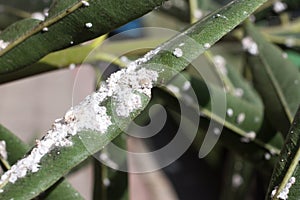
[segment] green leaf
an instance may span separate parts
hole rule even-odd
[[[159,76],[155,84],[168,82],[172,77],[187,66],[189,62],[199,56],[203,51],[216,42],[245,19],[266,0],[236,0],[221,9],[211,13],[211,14],[161,46],[161,50],[155,54],[151,54],[152,56],[144,58],[146,62],[142,63],[144,67],[158,72]],[[9,198],[20,198],[31,199],[51,186],[69,171],[84,160],[90,155],[100,150],[122,132],[118,126],[125,126],[143,110],[149,101],[148,95],[141,95],[142,101],[142,107],[133,111],[129,117],[118,119],[118,122],[113,119],[111,124],[105,134],[101,134],[93,131],[81,131],[71,138],[73,145],[69,147],[59,148],[53,150],[42,158],[40,165],[42,165],[38,172],[27,174],[25,178],[18,179],[14,184],[9,183],[3,188],[4,192],[0,194],[0,199]],[[116,112],[115,108],[112,103],[115,100],[110,98],[100,104],[106,107],[108,116]],[[174,50],[181,42],[186,44],[182,49],[184,57],[178,57],[172,54]],[[118,8],[119,2],[109,3],[102,1],[102,8],[110,9],[113,5]],[[150,5],[142,1],[138,1],[140,6],[142,3]],[[125,14],[123,6],[121,12]],[[138,66],[137,70],[141,68],[143,66]],[[96,116],[89,116],[92,118]]]
[[[199,104],[191,103],[186,96],[189,95],[189,91],[180,90],[180,95],[176,97],[191,107],[195,108],[194,113],[200,105],[200,111],[203,117],[200,121],[199,131],[195,140],[195,146],[203,148],[202,145],[205,145],[207,141],[203,140],[205,133],[207,138],[214,138],[219,137],[221,144],[234,151],[246,159],[252,162],[258,168],[267,173],[271,172],[273,164],[279,153],[278,147],[273,143],[274,141],[265,140],[263,137],[268,127],[265,123],[263,116],[263,107],[256,103],[250,103],[243,99],[230,94],[226,94],[226,105],[224,105],[227,109],[231,109],[232,114],[228,115],[228,112],[225,120],[225,122],[221,113],[215,113],[211,108],[211,103],[217,99],[224,98],[223,90],[217,87],[212,84],[208,84],[197,78],[193,77],[188,78],[190,75],[185,74],[186,79],[191,81],[193,90],[194,90],[198,98]],[[176,112],[180,113],[178,106],[169,99],[171,98],[161,93],[158,95],[163,99],[161,100],[167,99],[165,103],[167,107]],[[213,120],[215,125],[212,129],[217,128],[220,133],[211,132],[206,133],[207,129],[209,126],[209,119]],[[178,79],[176,80],[179,76],[172,80],[172,84],[178,88],[182,88],[183,82]],[[241,123],[237,121],[239,115],[241,115],[242,113],[245,117]],[[248,135],[255,133],[257,137],[249,139]],[[188,130],[185,134],[189,135]],[[195,121],[194,119],[190,119],[188,120]],[[224,128],[221,131],[220,127]],[[267,155],[269,158],[265,158]]]
[[[151,37],[139,40],[140,39],[112,42],[105,46],[105,52],[101,51],[90,54],[102,41],[105,37],[103,36],[96,39],[90,43],[84,45],[80,45],[51,53],[46,56],[37,62],[31,65],[16,71],[6,74],[0,74],[0,84],[5,83],[27,77],[51,71],[60,69],[65,68],[72,64],[77,64],[79,65],[83,62],[106,61],[104,62],[113,63],[119,66],[125,65],[117,59],[114,55],[119,55],[127,49],[129,48],[136,49],[142,46],[156,46],[167,40],[168,38],[161,37],[161,38]],[[143,54],[146,52],[142,52]]]
[[[228,159],[226,159],[225,168],[224,172],[222,192],[221,194],[222,200],[223,200],[246,199],[248,194],[252,191],[250,190],[253,179],[255,178],[254,174],[253,165],[252,165],[244,160],[242,158],[231,153],[230,153],[226,155]]]
[[[287,189],[288,193],[289,200],[295,200],[299,199],[300,193],[299,186],[300,188],[300,169],[299,165],[300,153],[300,110],[299,108],[295,118],[293,124],[288,132],[284,146],[281,152],[273,173],[270,183],[267,195],[266,194],[266,199],[270,199],[270,197],[273,196],[271,199],[280,199],[276,197],[280,194],[283,195],[284,193],[283,189]],[[291,180],[295,177],[295,183]],[[288,185],[289,181],[292,184]]]
[[[300,54],[298,52],[290,50],[286,51],[286,52],[288,56],[288,58],[293,64],[294,62],[294,65],[298,67],[299,70],[300,68]]]
[[[281,50],[277,47],[265,40],[263,36],[251,23],[247,23],[246,28],[247,32],[252,39],[257,44],[259,52],[257,56],[252,56],[249,58],[251,62],[250,65],[253,74],[254,84],[262,98],[266,109],[266,115],[274,127],[275,127],[283,133],[286,133],[290,125],[297,110],[298,105],[300,101],[300,89],[299,85],[300,79],[300,74],[296,67],[289,60],[285,59]]]
[[[6,149],[8,153],[8,161],[11,165],[17,162],[29,149],[29,147],[25,144],[17,137],[7,129],[1,125],[0,126],[0,140],[4,140],[6,143]],[[80,195],[67,181],[62,178],[53,186],[43,194],[44,198],[48,200],[54,200],[58,199],[65,200],[81,200],[83,199]],[[6,197],[2,199],[4,200],[7,198]]]
[[[124,1],[118,0],[114,1],[108,0],[100,0],[88,1],[90,6],[85,6],[82,1],[76,0],[57,0],[52,6],[49,11],[49,16],[43,21],[29,18],[16,23],[4,30],[0,35],[0,39],[10,43],[5,49],[0,51],[0,74],[11,72],[22,68],[37,61],[44,56],[51,52],[65,48],[72,45],[81,43],[104,34],[132,20],[145,14],[163,2],[163,0],[154,0],[150,1],[146,0]],[[91,23],[92,27],[89,28],[87,23]]]
[[[128,164],[127,159],[123,154],[115,155],[116,153],[110,150],[109,146],[104,149],[100,151],[100,153],[96,155],[98,158],[104,157],[105,159],[101,161],[94,159],[94,173],[95,171],[94,180],[94,199],[108,200],[113,199],[128,200],[128,194],[129,190],[128,185],[128,173],[114,169],[110,168],[110,166],[106,166],[104,162],[108,165],[106,158],[110,160],[110,157],[116,158],[116,155],[118,158],[117,160],[125,161],[122,164],[124,168],[125,165],[126,169]],[[126,135],[120,135],[112,141],[113,144],[122,149],[126,150]]]
[[[1,11],[0,16],[0,29],[2,30],[13,23],[21,19],[31,17],[31,13],[36,12],[40,12],[44,9],[50,5],[50,0],[48,1],[38,1],[24,0],[20,1],[16,0],[8,1],[4,0],[0,0]]]

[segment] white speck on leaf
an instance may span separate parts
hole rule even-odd
[[[6,143],[3,139],[3,141],[0,141],[0,157],[5,160],[7,160],[7,154],[6,147]]]
[[[236,88],[234,91],[234,95],[238,97],[242,97],[244,93],[244,90],[241,88]]]
[[[265,155],[264,156],[266,160],[270,160],[271,158],[271,154],[269,153],[265,153]]]
[[[232,186],[235,188],[237,188],[242,185],[244,181],[242,176],[239,174],[234,174],[232,177]]]
[[[274,5],[273,3],[273,8],[274,12],[279,13],[283,11],[287,8],[287,4],[280,1],[275,1]]]
[[[191,86],[191,83],[189,81],[185,81],[182,87],[182,90],[185,91],[189,90]]]
[[[0,40],[0,51],[6,48],[9,44],[9,42],[5,42],[4,40]]]
[[[213,131],[214,134],[218,136],[219,135],[221,134],[221,130],[218,128],[214,128]]]
[[[126,56],[121,56],[120,59],[122,62],[128,65],[129,64],[133,61],[131,60]]]
[[[240,124],[244,121],[246,117],[245,113],[242,113],[238,114],[236,121],[239,125]]]
[[[288,181],[288,182],[282,190],[277,196],[277,198],[284,200],[287,200],[288,198],[289,191],[292,186],[296,181],[296,178],[295,177],[291,177]],[[277,192],[278,188],[278,186],[277,186],[272,190],[271,194],[271,198],[273,198]]]
[[[251,37],[246,37],[242,39],[242,43],[243,49],[248,51],[251,55],[258,55],[259,53],[258,47],[256,43],[255,43]]]
[[[254,119],[254,122],[257,123],[260,121],[260,117],[256,116]]]
[[[211,47],[212,46],[208,43],[205,43],[204,46],[205,49],[207,49]]]
[[[44,16],[47,17],[49,16],[49,8],[45,8],[43,11]]]
[[[226,75],[227,75],[228,72],[226,66],[226,62],[225,58],[219,55],[217,55],[213,57],[213,61],[217,69],[221,74]]]
[[[85,27],[88,28],[92,28],[93,24],[89,22],[85,24]]]
[[[183,51],[179,48],[175,48],[173,52],[173,55],[177,57],[178,58],[183,56]]]
[[[283,54],[282,52],[282,57],[285,59],[289,58],[288,57],[288,55],[285,51]]]
[[[296,41],[295,40],[295,39],[291,37],[287,37],[285,40],[285,44],[287,47],[291,47],[295,46]]]
[[[41,30],[44,32],[48,32],[49,28],[48,30],[48,27],[45,27]]]
[[[108,178],[104,178],[103,181],[103,185],[107,187],[110,186],[110,180]]]
[[[229,19],[225,16],[220,14],[217,14],[213,17],[218,18],[220,18],[228,20]]]
[[[85,1],[81,1],[84,6],[87,7],[90,5],[89,2]]]
[[[202,18],[203,17],[203,13],[202,10],[198,9],[197,8],[194,12],[194,17],[198,20]]]
[[[246,134],[244,137],[242,137],[240,141],[244,143],[249,143],[251,141],[255,140],[256,136],[256,133],[253,131],[251,131],[247,133]]]
[[[234,109],[228,108],[226,112],[229,117],[232,117],[234,113],[233,110]]]
[[[39,12],[35,12],[31,14],[31,18],[43,21],[45,20],[45,15],[43,13]]]
[[[76,64],[72,63],[71,63],[68,68],[71,70],[74,70],[76,68]]]

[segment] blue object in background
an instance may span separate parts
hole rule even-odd
[[[139,18],[124,25],[113,31],[108,35],[111,36],[112,36],[120,33],[126,31],[129,31],[128,32],[122,34],[122,39],[124,36],[124,39],[133,38],[138,38],[143,36],[144,35],[142,29],[137,29],[140,28],[143,26],[142,20],[143,19]],[[127,30],[132,30],[130,31]],[[134,30],[135,29],[137,30]]]

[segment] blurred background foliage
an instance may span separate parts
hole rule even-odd
[[[223,38],[208,51],[192,63],[207,70],[206,83],[200,74],[196,72],[194,66],[189,66],[183,73],[191,82],[194,89],[197,93],[199,103],[191,106],[200,107],[201,116],[197,136],[193,144],[180,158],[170,165],[162,169],[174,189],[174,195],[183,200],[200,199],[213,200],[217,199],[226,200],[242,199],[249,200],[269,199],[273,187],[282,181],[278,178],[269,185],[274,167],[279,158],[279,152],[284,147],[285,139],[288,133],[300,101],[299,81],[300,53],[300,0],[269,0],[244,23],[239,26]],[[230,0],[169,0],[154,11],[109,33],[106,37],[112,37],[110,42],[105,44],[105,52],[101,52],[91,61],[86,62],[94,67],[98,80],[102,80],[114,71],[124,67],[124,58],[132,60],[141,56],[150,49],[169,39],[173,35],[158,33],[152,33],[136,28],[149,27],[161,27],[181,32],[190,24],[204,17],[204,16],[230,2]],[[159,133],[150,138],[141,140],[144,145],[151,150],[157,149],[167,144],[175,135],[180,121],[179,99],[188,105],[194,104],[185,99],[183,94],[180,99],[175,98],[170,88],[154,88],[153,97],[149,105],[141,115],[136,119],[136,123],[143,125],[150,123],[148,113],[149,107],[158,102],[166,107],[168,115],[167,122]],[[0,82],[4,83],[53,70],[67,68],[71,65],[79,65],[95,44],[99,44],[104,40],[99,38],[90,42],[57,52],[48,55],[36,63],[22,70],[0,76]],[[16,21],[30,17],[38,18],[44,14],[51,5],[51,0],[29,0],[15,1],[0,0],[0,29],[4,29]],[[210,153],[205,158],[199,159],[199,151],[206,133],[210,121],[218,122],[218,117],[214,117],[210,110],[210,92],[218,94],[225,86],[227,105],[227,116],[219,141]],[[127,178],[123,173],[112,171],[96,162],[95,167],[95,176],[107,181],[107,176],[117,177],[112,185],[117,189],[104,187],[106,183],[95,178],[94,199],[128,199]],[[256,46],[252,52],[250,47],[243,43],[249,35]],[[126,49],[136,49],[125,53],[123,59],[114,60],[113,55],[118,55]],[[137,29],[124,34],[116,40],[112,36],[130,29]],[[283,178],[288,171],[284,168],[276,172]],[[300,199],[299,194],[292,192],[290,199]],[[125,149],[124,139],[118,138],[115,143],[120,143]],[[109,63],[113,63],[108,70],[103,71],[103,67]],[[123,197],[115,196],[116,192],[122,191]],[[149,185],[156,185],[155,181],[151,181]],[[241,120],[241,113],[246,119]]]

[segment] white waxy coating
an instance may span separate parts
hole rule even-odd
[[[277,196],[277,198],[283,200],[287,200],[288,198],[289,191],[292,186],[296,181],[296,178],[295,177],[291,177],[288,182],[282,190]],[[271,194],[271,198],[273,198],[277,192],[278,188],[278,186],[277,186],[272,190]]]
[[[219,55],[217,55],[213,57],[213,60],[214,64],[219,72],[224,75],[227,75],[228,72],[226,66],[226,62],[225,58]]]
[[[7,154],[6,147],[6,143],[3,139],[3,141],[0,141],[0,157],[5,160],[7,160]]]
[[[6,48],[9,44],[9,42],[5,42],[4,40],[0,40],[0,51]]]
[[[89,2],[85,1],[81,1],[84,6],[87,7],[90,5]]]
[[[85,27],[90,28],[94,25],[93,24],[89,22],[85,24]]]
[[[274,5],[273,3],[273,8],[274,12],[279,13],[283,11],[287,8],[287,4],[280,1],[275,1]]]
[[[248,51],[251,55],[258,55],[259,53],[258,47],[256,43],[255,43],[251,37],[246,37],[242,39],[242,43],[243,49]]]
[[[205,43],[204,46],[205,49],[207,49],[211,47],[212,46],[208,43]]]
[[[39,12],[35,12],[31,14],[31,18],[43,21],[45,20],[45,15],[43,13]]]
[[[112,125],[111,118],[107,113],[106,107],[100,105],[110,96],[116,104],[116,113],[123,117],[127,117],[129,114],[142,106],[139,94],[151,96],[151,89],[153,86],[153,82],[157,80],[158,76],[157,72],[153,70],[149,70],[140,66],[146,62],[156,54],[159,52],[159,48],[150,52],[143,57],[129,64],[127,68],[119,71],[111,75],[106,82],[102,85],[98,91],[88,96],[78,105],[73,107],[67,112],[63,118],[58,119],[53,123],[52,128],[48,131],[46,135],[42,140],[38,140],[36,145],[32,150],[29,155],[20,160],[1,176],[0,181],[0,185],[7,181],[14,183],[20,178],[24,177],[29,173],[34,173],[39,171],[41,159],[52,150],[55,148],[60,148],[74,145],[72,144],[72,136],[76,135],[79,131],[86,130],[93,130],[105,134],[108,128]]]
[[[245,113],[242,113],[238,114],[236,121],[239,125],[240,123],[241,125],[242,121],[243,123],[246,117]]]
[[[179,48],[175,48],[173,52],[173,55],[177,57],[178,58],[183,56],[183,51]]]

